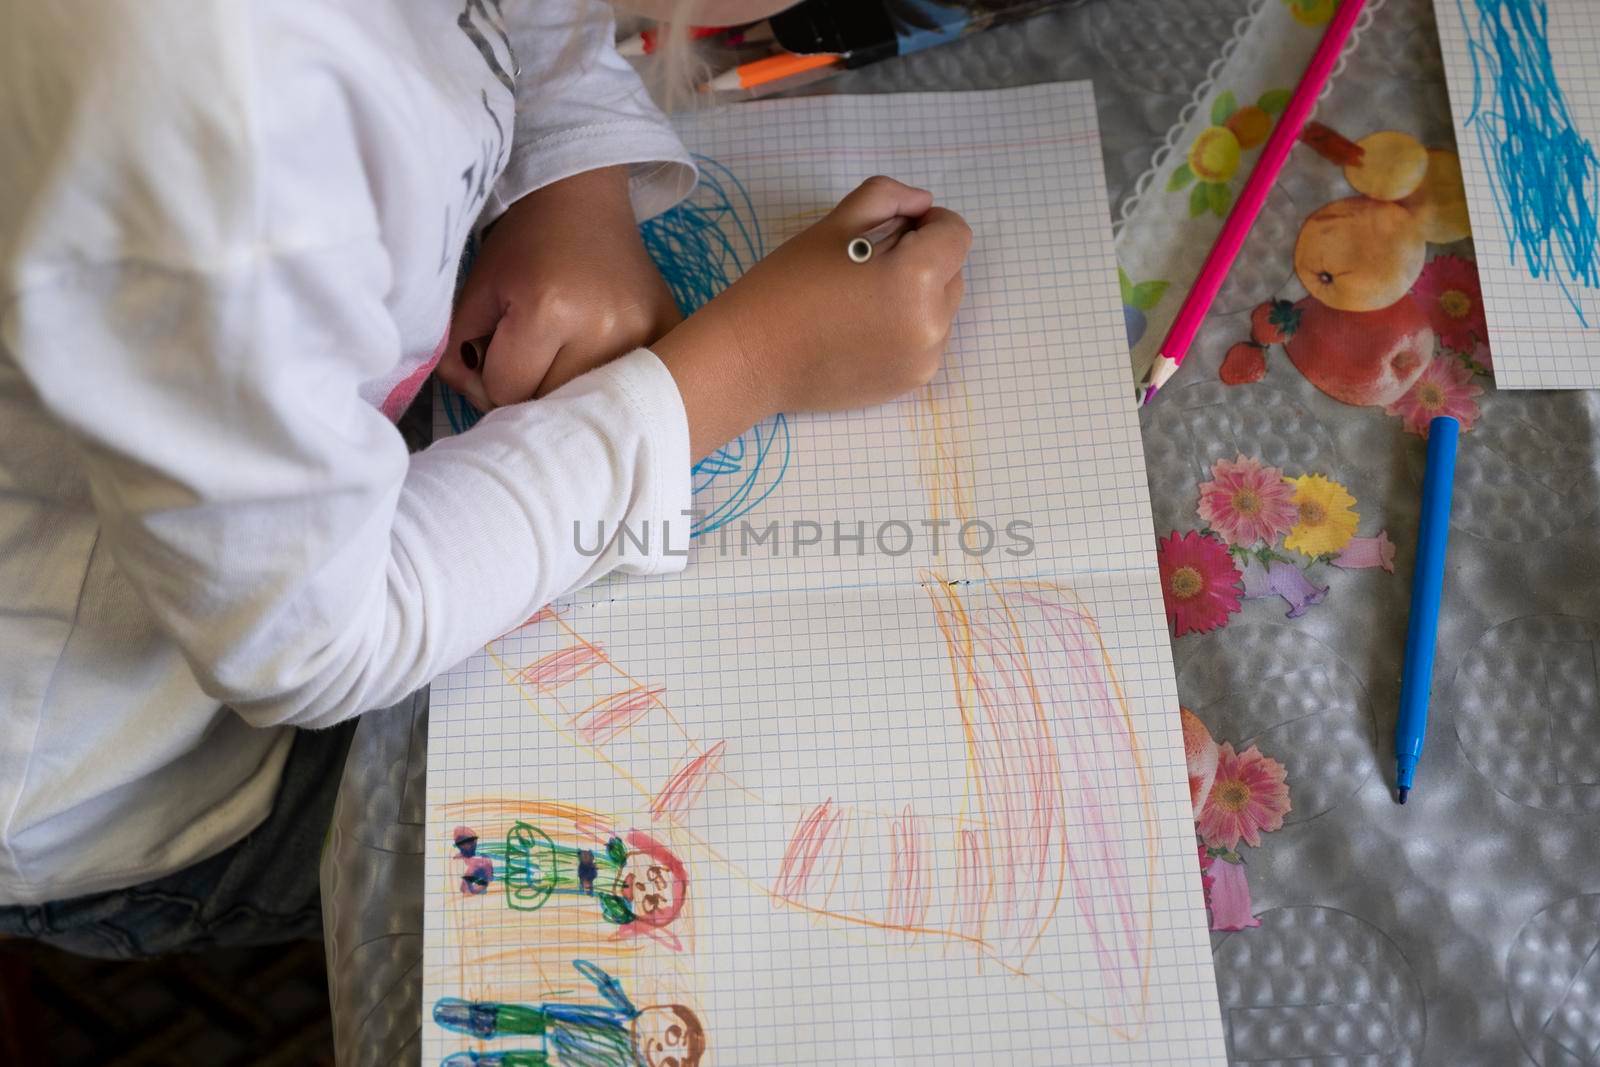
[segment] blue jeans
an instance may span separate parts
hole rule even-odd
[[[257,946],[304,938],[320,938],[322,926],[319,890],[319,862],[355,721],[325,731],[297,731],[271,813],[258,828],[222,852],[166,877],[123,889],[36,905],[0,907],[0,935],[32,938],[80,955],[113,959],[130,959],[217,948]]]

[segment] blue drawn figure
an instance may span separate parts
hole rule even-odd
[[[1546,0],[1457,0],[1473,64],[1474,84],[1472,105],[1464,125],[1474,130],[1496,195],[1496,208],[1515,263],[1520,254],[1531,277],[1552,279],[1559,285],[1582,325],[1590,325],[1574,287],[1600,288],[1600,230],[1597,226],[1597,208],[1600,204],[1600,157],[1576,127],[1556,74],[1549,45],[1549,14]],[[1478,12],[1475,24],[1467,12],[1470,6]]]
[[[454,1053],[442,1062],[442,1067],[697,1067],[706,1047],[705,1032],[695,1012],[680,1004],[665,1004],[635,1008],[617,980],[591,961],[574,960],[573,967],[593,985],[600,1001],[587,1003],[549,1002],[536,1005],[468,1001],[457,998],[442,998],[433,1005],[433,1020],[442,1028],[486,1041],[507,1038],[537,1038],[528,1047],[498,1051]]]
[[[695,156],[701,177],[691,195],[672,209],[641,224],[640,233],[646,249],[663,276],[681,314],[688,316],[704,305],[765,254],[760,226],[747,192],[730,170],[710,158]],[[751,429],[693,466],[691,486],[696,516],[691,525],[691,538],[714,531],[752,511],[777,487],[787,469],[792,448],[788,419],[781,413]],[[468,402],[441,384],[438,395],[451,430],[458,433],[474,424],[480,416]]]

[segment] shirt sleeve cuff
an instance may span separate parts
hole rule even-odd
[[[686,565],[691,521],[691,473],[690,440],[685,407],[674,377],[651,350],[640,348],[594,371],[610,378],[611,389],[628,405],[629,413],[645,429],[655,454],[647,497],[628,521],[654,531],[648,555],[627,568],[635,573],[660,574],[680,572]]]
[[[563,130],[516,146],[479,219],[479,226],[488,225],[521,197],[567,177],[608,166],[627,165],[630,169],[630,192],[637,220],[644,221],[672,207],[691,191],[698,175],[693,161],[671,129],[655,122],[643,120],[600,123]]]

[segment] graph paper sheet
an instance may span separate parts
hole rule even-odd
[[[1498,389],[1600,388],[1600,117],[1600,4],[1592,0],[1434,0],[1446,68]]]
[[[1222,1062],[1222,1042],[1138,426],[1133,409],[1091,88],[1085,83],[990,92],[758,102],[691,118],[682,131],[705,176],[689,204],[644,231],[668,266],[673,285],[716,283],[802,228],[873,172],[924,185],[969,220],[976,235],[945,372],[923,394],[868,412],[772,419],[695,469],[697,534],[686,574],[605,582],[547,610],[434,684],[430,736],[423,1062],[430,1064],[809,1064]]]

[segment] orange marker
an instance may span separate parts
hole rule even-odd
[[[748,90],[807,72],[840,65],[843,57],[829,53],[800,55],[781,53],[776,55],[735,67],[718,75],[701,88],[706,91]]]

